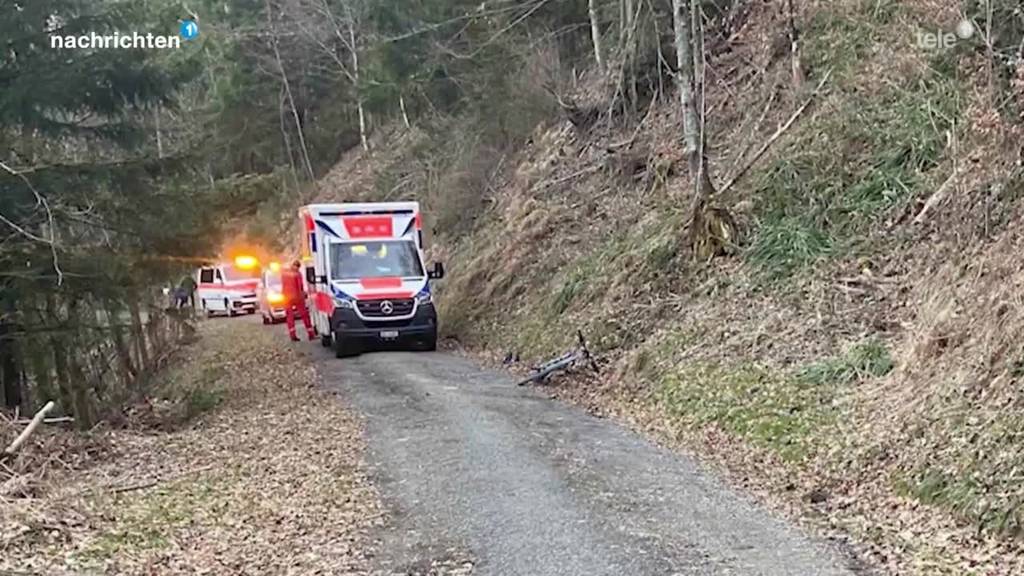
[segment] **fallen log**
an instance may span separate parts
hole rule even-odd
[[[13,455],[24,443],[29,437],[43,421],[45,417],[55,406],[54,401],[48,401],[35,415],[28,425],[14,440],[4,451],[5,456]]]
[[[75,420],[71,417],[55,417],[51,418],[44,418],[42,422],[44,424],[52,424],[73,423]],[[31,424],[32,420],[22,419],[11,422],[16,425],[22,425]]]

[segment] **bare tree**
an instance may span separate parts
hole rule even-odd
[[[301,122],[295,103],[287,73],[283,64],[279,48],[279,40],[273,17],[272,6],[270,0],[266,0],[267,19],[271,34],[271,42],[270,42],[286,96],[289,104],[296,128],[306,170],[308,176],[311,181],[315,179],[315,175],[311,165]]]
[[[294,20],[304,35],[316,45],[334,64],[339,72],[351,85],[355,94],[361,147],[369,151],[367,120],[362,93],[360,54],[363,48],[364,22],[362,6],[359,0],[297,0],[293,15]]]
[[[700,127],[695,90],[694,71],[693,65],[695,52],[693,48],[691,22],[688,0],[672,0],[676,56],[678,70],[676,78],[683,117],[683,143],[691,174],[695,177],[706,173],[704,160],[699,153]]]
[[[588,9],[592,39],[596,63],[599,69],[603,71],[605,66],[605,58],[603,52],[601,32],[598,19],[596,5],[596,0],[588,0]]]
[[[399,104],[404,124],[407,129],[411,127],[411,125],[405,104],[404,95],[400,93],[399,96]]]
[[[800,52],[799,31],[796,22],[796,17],[793,0],[787,0],[788,18],[788,34],[790,42],[791,69],[792,79],[792,84],[795,91],[801,88],[805,79]]]
[[[706,122],[703,93],[704,85],[704,62],[703,19],[698,0],[672,0],[674,36],[678,71],[676,76],[683,119],[683,143],[693,184],[693,193],[689,221],[690,243],[695,255],[702,258],[709,257],[722,251],[730,245],[736,231],[731,215],[723,209],[709,206],[715,190],[708,167],[706,152]]]

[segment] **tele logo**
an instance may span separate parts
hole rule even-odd
[[[975,32],[974,24],[969,20],[964,19],[956,27],[954,32],[925,32],[920,30],[916,32],[916,46],[921,49],[928,50],[947,49],[952,48],[958,41],[965,41],[971,38]]]

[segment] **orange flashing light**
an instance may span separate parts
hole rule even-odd
[[[240,255],[235,258],[234,262],[236,267],[240,269],[247,270],[252,269],[257,267],[259,263],[255,257],[247,255]]]
[[[268,302],[272,304],[279,304],[283,303],[285,299],[283,294],[275,292],[270,292],[267,296]]]
[[[280,263],[275,261],[276,262],[271,262],[269,265],[270,270],[274,272],[279,272],[281,268],[281,267]]]

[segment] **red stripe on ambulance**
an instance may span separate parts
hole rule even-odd
[[[409,292],[384,292],[364,293],[355,295],[356,300],[391,300],[412,298],[413,294],[410,290]]]
[[[359,216],[357,217],[346,217],[342,218],[343,223],[350,238],[374,238],[378,237],[391,238],[393,233],[393,222],[391,216]]]
[[[316,292],[314,298],[314,303],[317,310],[329,315],[333,313],[334,307],[333,300],[329,294],[322,292]]]
[[[363,288],[367,289],[398,288],[402,288],[402,279],[398,277],[379,277],[375,278],[366,278],[360,279],[360,283]]]
[[[204,283],[200,283],[197,288],[200,289],[205,289],[235,292],[252,292],[257,289],[258,283],[250,283],[235,285],[228,285]]]

